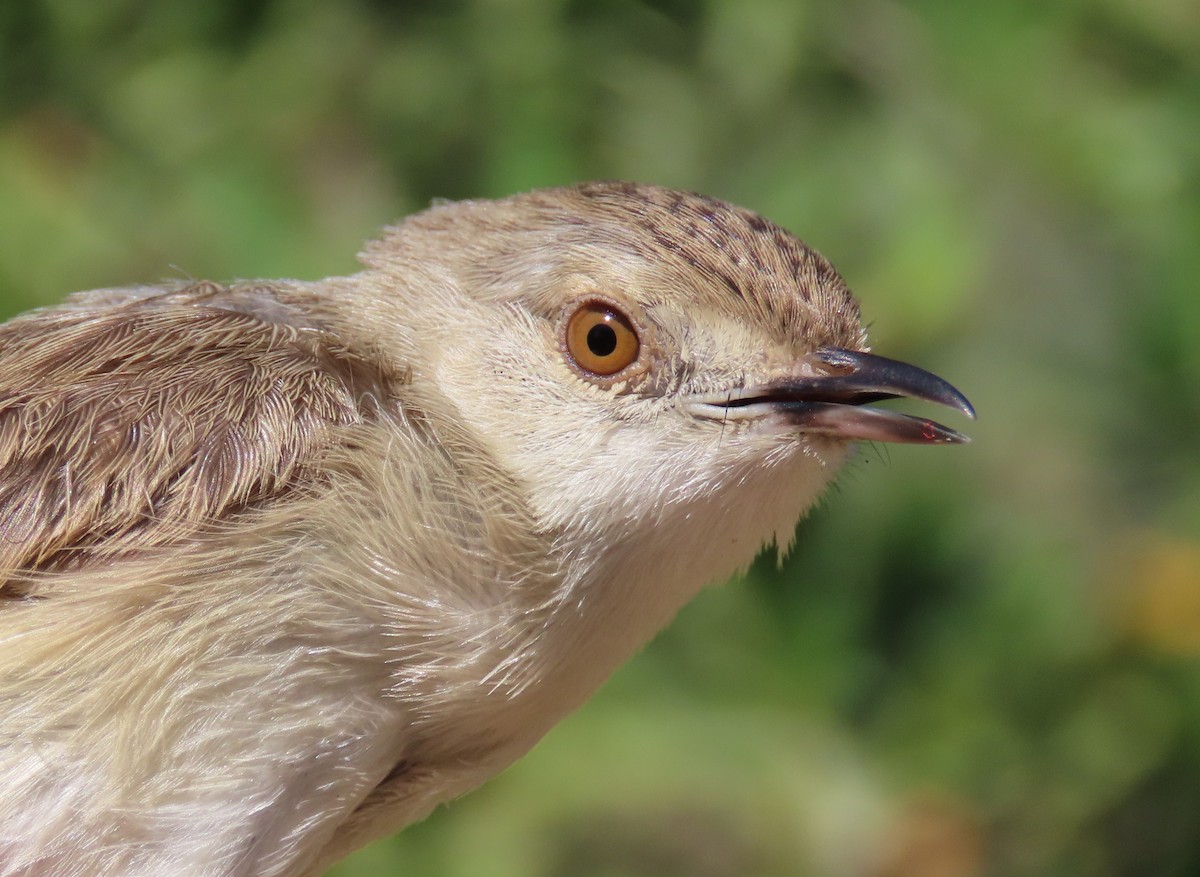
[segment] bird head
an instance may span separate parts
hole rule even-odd
[[[540,517],[551,526],[635,525],[704,503],[721,517],[738,518],[735,506],[710,499],[750,480],[765,487],[736,497],[767,527],[760,540],[789,532],[857,442],[960,443],[967,439],[947,426],[868,405],[892,397],[910,397],[950,406],[973,418],[970,403],[948,383],[919,368],[869,353],[857,302],[834,266],[792,234],[750,211],[703,196],[632,183],[593,183],[521,194],[504,200],[446,203],[415,215],[368,247],[363,258],[375,270],[399,279],[438,265],[423,281],[436,295],[382,297],[407,313],[382,322],[416,327],[408,341],[421,349],[413,359],[436,373],[436,383],[529,491]]]

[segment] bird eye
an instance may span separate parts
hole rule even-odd
[[[566,351],[577,366],[584,371],[599,376],[611,376],[627,367],[637,359],[640,348],[639,338],[629,319],[611,304],[598,301],[589,301],[577,308],[568,320],[566,330]]]

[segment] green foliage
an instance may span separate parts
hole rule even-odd
[[[485,788],[333,870],[338,877],[396,874],[549,877],[899,875],[1185,875],[1200,872],[1200,472],[1200,9],[1185,0],[743,2],[508,0],[404,3],[271,0],[157,4],[130,0],[31,0],[0,5],[0,304],[6,314],[57,299],[70,290],[178,277],[320,276],[352,270],[355,248],[379,226],[438,197],[490,196],[587,178],[626,177],[700,190],[747,205],[794,229],[836,262],[861,297],[878,350],[934,368],[964,389],[981,412],[966,449],[866,448],[781,564],[767,557],[741,582],[705,594],[652,646],[524,761]]]

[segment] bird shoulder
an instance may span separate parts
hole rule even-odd
[[[0,596],[22,596],[21,574],[74,568],[188,538],[202,528],[312,483],[313,458],[336,428],[369,420],[387,403],[394,383],[404,380],[379,359],[349,348],[287,300],[301,293],[302,286],[197,283],[167,290],[146,287],[84,293],[60,306],[25,314],[0,327]]]

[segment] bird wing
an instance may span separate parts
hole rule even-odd
[[[381,362],[346,349],[332,333],[298,319],[299,311],[282,303],[273,287],[198,284],[165,292],[149,288],[85,293],[66,305],[24,315],[0,326],[0,595],[20,592],[13,576],[85,565],[187,538],[213,522],[294,491],[335,428],[369,419],[387,394],[391,377]]]

